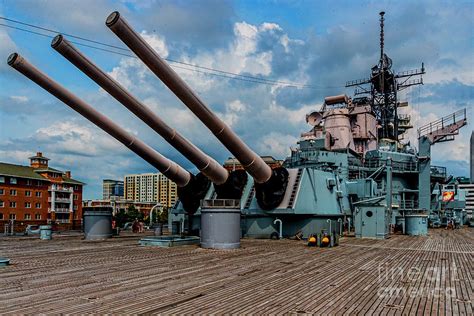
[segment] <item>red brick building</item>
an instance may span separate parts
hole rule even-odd
[[[29,224],[48,223],[71,224],[76,220],[81,220],[82,216],[82,201],[83,183],[72,178],[70,171],[61,171],[48,166],[49,159],[43,156],[40,151],[34,156],[29,158],[30,162],[30,166],[18,165],[0,162],[0,222],[7,222],[11,220],[24,223],[22,226]]]

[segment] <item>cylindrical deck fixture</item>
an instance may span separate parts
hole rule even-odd
[[[189,160],[206,176],[214,183],[218,185],[225,183],[228,177],[228,171],[218,164],[215,160],[204,153],[176,131],[165,123],[162,119],[137,99],[114,79],[104,72],[61,35],[57,35],[52,41],[51,46],[94,81],[118,101],[148,125]]]
[[[201,248],[218,249],[235,249],[240,247],[240,236],[241,232],[240,225],[240,217],[241,213],[239,200],[204,200],[201,209]]]
[[[119,12],[115,11],[109,15],[106,21],[106,25],[141,59],[148,67],[206,126],[236,158],[242,165],[247,172],[254,178],[257,183],[266,183],[272,176],[272,169],[236,135],[225,123],[212,112],[198,96],[177,74],[146,42],[139,34],[135,32],[125,20],[120,16]]]
[[[414,236],[426,236],[428,233],[428,215],[426,214],[418,213],[414,213],[412,214],[406,214],[405,217],[405,232],[407,235]]]
[[[40,225],[39,227],[40,235],[40,239],[43,240],[51,240],[52,238],[52,226],[50,225]]]
[[[83,227],[85,240],[103,240],[112,237],[112,207],[83,207]]]
[[[167,177],[174,182],[180,187],[186,186],[191,180],[191,174],[177,164],[166,158],[128,132],[69,91],[43,73],[32,65],[25,59],[16,53],[12,53],[8,58],[8,64],[37,84],[87,119],[119,141],[145,160],[155,167]]]

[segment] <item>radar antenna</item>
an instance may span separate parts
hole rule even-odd
[[[401,136],[411,125],[406,122],[406,115],[399,117],[398,112],[398,107],[409,105],[405,102],[399,102],[397,98],[397,92],[405,89],[410,86],[423,84],[422,76],[425,72],[424,63],[420,69],[410,70],[394,74],[392,70],[392,60],[384,51],[384,33],[385,11],[379,12],[380,18],[380,58],[378,64],[372,67],[370,77],[368,78],[350,81],[346,82],[346,87],[356,87],[355,91],[355,95],[366,95],[369,103],[380,127],[378,131],[378,135],[379,139],[390,139],[398,142]],[[415,76],[420,78],[410,79]]]

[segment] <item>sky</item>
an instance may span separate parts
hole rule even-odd
[[[177,72],[224,121],[257,153],[283,159],[289,155],[291,146],[295,146],[301,133],[311,129],[305,122],[305,114],[321,107],[325,96],[341,94],[353,95],[353,89],[344,87],[346,81],[368,77],[379,56],[379,11],[385,11],[385,52],[393,59],[393,69],[397,72],[425,66],[424,85],[408,88],[399,94],[399,99],[411,104],[401,112],[411,114],[415,128],[408,133],[406,140],[417,146],[416,128],[460,109],[467,108],[468,124],[453,141],[434,145],[432,149],[432,164],[446,166],[454,176],[469,176],[469,139],[473,129],[474,55],[474,1],[272,1],[178,0],[172,1],[120,0],[0,0],[0,16],[100,42],[121,47],[126,47],[104,24],[106,17],[116,9],[139,32],[162,57],[210,68],[282,82],[298,83],[297,87],[262,84],[248,81],[225,78],[187,69],[175,68]],[[26,165],[30,156],[40,150],[50,159],[50,166],[63,170],[71,170],[74,178],[86,183],[84,199],[101,198],[102,178],[122,179],[125,174],[157,171],[114,139],[7,65],[6,60],[9,54],[16,51],[37,67],[164,155],[191,171],[197,171],[187,160],[153,131],[50,47],[51,38],[0,26],[0,78],[0,161]],[[221,163],[231,155],[186,107],[137,59],[88,47],[76,45],[84,54],[118,81],[168,123],[204,151]],[[23,28],[51,36],[55,34],[0,19],[0,24]],[[84,44],[93,44],[73,39]]]

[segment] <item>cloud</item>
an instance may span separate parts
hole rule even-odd
[[[470,106],[474,99],[474,85],[468,85],[461,82],[455,79],[451,81],[443,81],[438,83],[432,84],[428,84],[425,89],[430,93],[419,97],[419,102],[442,103],[447,103],[452,104],[456,107],[463,107]]]
[[[264,19],[258,3],[254,4],[256,14],[238,17],[237,4],[229,1],[124,1],[45,1],[35,5],[32,11],[30,1],[15,1],[11,6],[31,17],[35,11],[36,23],[98,40],[123,46],[103,24],[108,13],[116,8],[162,57],[239,74],[284,82],[297,82],[308,87],[291,87],[280,85],[257,84],[249,78],[229,79],[223,73],[206,74],[207,70],[171,63],[175,70],[217,116],[224,120],[257,153],[283,159],[289,154],[289,147],[294,146],[300,134],[310,129],[305,122],[305,114],[320,107],[325,96],[354,92],[344,87],[345,81],[369,76],[371,67],[378,62],[379,46],[378,11],[382,5],[370,2],[365,6],[353,5],[331,10],[331,19],[316,15],[310,29],[301,30],[298,20],[288,20],[268,13]],[[472,35],[472,6],[461,3],[426,3],[410,5],[389,2],[386,18],[385,50],[394,62],[393,71],[401,71],[421,66],[423,60],[428,73],[424,77],[425,85],[408,89],[398,95],[401,101],[408,100],[412,106],[402,110],[412,115],[415,127],[406,135],[413,145],[417,145],[416,128],[462,107],[472,108],[473,64],[471,39]],[[40,147],[58,168],[73,169],[73,173],[89,184],[87,196],[97,196],[101,178],[119,178],[128,173],[154,171],[152,167],[111,138],[44,93],[40,93],[25,80],[14,80],[20,83],[0,96],[1,127],[0,150],[3,160],[20,161]],[[181,101],[163,85],[140,60],[91,51],[92,58],[171,126],[221,163],[231,155]],[[171,159],[194,171],[190,163],[148,127],[95,85],[86,85],[89,81],[74,74],[66,67],[61,81],[92,105]],[[458,171],[465,166],[470,128],[464,127],[454,142],[436,144],[432,149],[434,163],[454,160]],[[1,53],[7,44],[9,53],[17,44],[0,29]],[[283,13],[287,4],[278,4]],[[468,112],[468,121],[473,121],[472,113]]]
[[[29,101],[29,98],[25,96],[10,96],[10,100],[11,99],[16,102],[20,103],[24,103]]]

